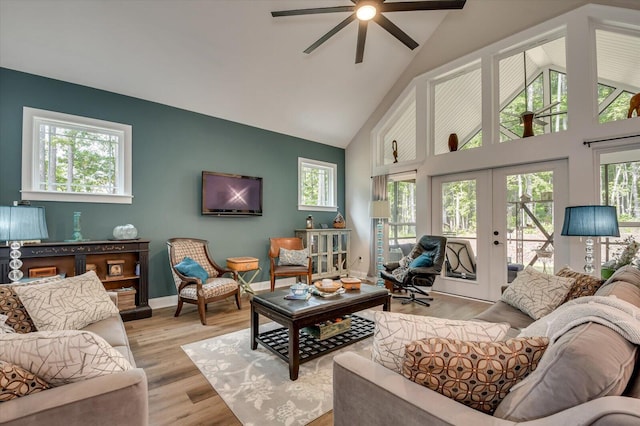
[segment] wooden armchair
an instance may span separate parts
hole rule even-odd
[[[208,248],[208,241],[194,238],[171,238],[167,242],[170,266],[177,290],[178,296],[178,304],[174,316],[178,317],[184,303],[197,304],[201,323],[206,326],[206,307],[208,303],[224,299],[230,296],[234,296],[238,309],[241,309],[240,288],[237,281],[238,279],[237,272],[220,267],[213,261]],[[195,260],[207,273],[209,277],[204,283],[198,278],[183,275],[174,267],[186,257]],[[225,274],[231,274],[233,278],[221,277]]]
[[[270,238],[270,247],[269,251],[270,267],[270,283],[271,291],[275,290],[275,281],[276,277],[301,277],[306,276],[307,284],[312,285],[312,264],[311,257],[307,256],[307,265],[279,265],[279,261],[280,253],[280,249],[283,248],[290,250],[300,250],[304,249],[302,238],[290,237],[284,238]]]

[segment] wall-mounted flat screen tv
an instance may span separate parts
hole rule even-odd
[[[262,216],[262,178],[221,173],[206,171],[202,171],[202,215],[235,216]]]

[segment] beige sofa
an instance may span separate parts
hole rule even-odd
[[[124,425],[139,426],[148,424],[148,395],[146,374],[142,368],[136,368],[124,325],[118,314],[85,326],[82,330],[90,331],[101,337],[110,345],[124,356],[134,368],[56,387],[0,403],[0,425],[58,425],[62,426],[81,425]]]
[[[334,357],[334,424],[338,426],[358,424],[377,425],[515,425],[640,425],[640,365],[637,347],[611,329],[599,324],[591,322],[572,328],[547,349],[542,358],[548,357],[548,374],[536,376],[536,380],[517,390],[513,389],[500,404],[493,416],[473,409],[407,379],[401,375],[370,360],[349,352]],[[630,268],[615,274],[596,292],[595,296],[614,296],[640,308],[640,271]],[[516,336],[520,330],[533,322],[532,318],[508,304],[498,301],[474,319],[492,322],[507,322],[511,324],[510,336]],[[587,399],[581,403],[572,402],[576,398]]]

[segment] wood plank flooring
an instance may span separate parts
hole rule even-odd
[[[250,305],[246,294],[242,299],[243,309],[238,311],[232,298],[210,305],[207,314],[208,326],[201,325],[195,305],[185,305],[179,318],[174,318],[175,307],[154,310],[152,318],[126,322],[125,324],[130,343],[137,365],[145,370],[148,379],[149,397],[150,425],[241,425],[239,421],[182,350],[182,345],[250,327]],[[390,311],[457,319],[469,319],[488,307],[487,303],[439,294],[434,294],[435,300],[428,308],[416,304],[402,305],[399,301],[393,300]],[[333,426],[333,413],[329,412],[312,422],[313,426]]]

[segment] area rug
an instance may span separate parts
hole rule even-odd
[[[353,351],[370,359],[372,337],[368,338],[300,365],[299,378],[295,381],[289,380],[288,364],[260,345],[255,351],[250,349],[250,329],[245,329],[240,331],[182,346],[182,348],[241,422],[246,426],[285,425],[304,425],[332,409],[332,361],[334,356],[343,351]],[[261,325],[260,332],[280,326],[272,323],[266,326]]]

